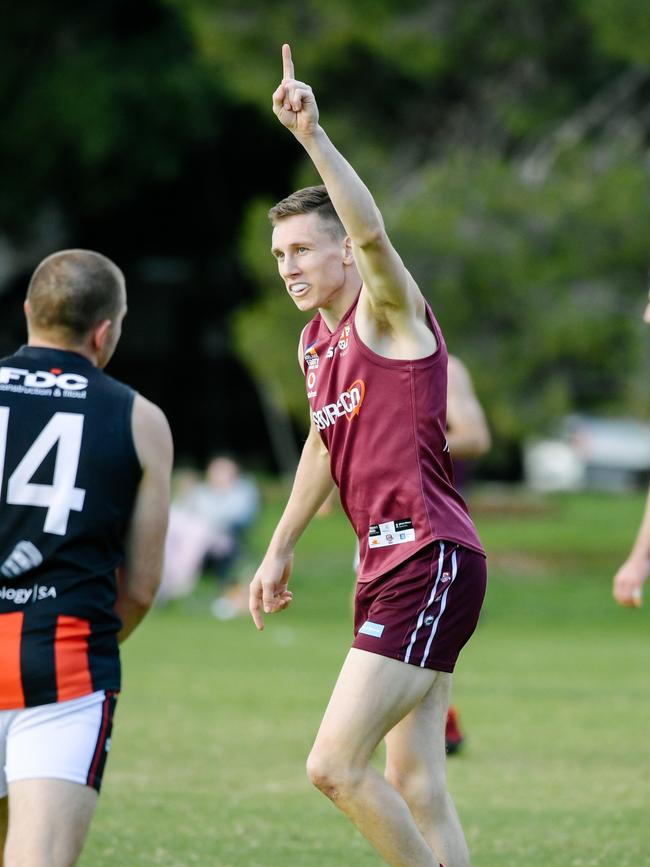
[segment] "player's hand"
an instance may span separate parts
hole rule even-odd
[[[648,573],[649,564],[641,561],[629,559],[623,564],[614,577],[613,586],[613,596],[620,605],[627,607],[640,607],[642,603],[642,592],[644,583]]]
[[[317,129],[319,116],[318,109],[314,95],[310,86],[295,79],[291,50],[289,44],[283,44],[282,49],[283,71],[283,79],[273,95],[273,111],[283,125],[298,137],[311,134]]]
[[[250,584],[249,591],[249,609],[253,620],[258,630],[262,630],[264,626],[262,612],[269,614],[284,610],[292,602],[293,594],[287,588],[292,566],[293,556],[289,555],[282,557],[267,554]]]

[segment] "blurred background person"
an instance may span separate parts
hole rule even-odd
[[[258,515],[260,503],[259,489],[254,479],[243,473],[237,462],[231,456],[219,455],[210,459],[203,478],[191,470],[181,470],[176,475],[176,491],[171,511],[164,575],[159,601],[163,602],[190,595],[203,573],[213,576],[218,588],[218,594],[211,608],[215,616],[226,619],[246,610],[247,594],[239,591],[237,570],[240,564],[245,534]]]
[[[208,566],[212,566],[220,579],[228,579],[235,561],[240,551],[243,534],[250,526],[259,512],[259,490],[253,478],[244,474],[236,461],[231,456],[221,455],[212,458],[206,469],[205,480],[194,488],[188,498],[188,504],[192,510],[202,516],[210,526],[213,536],[213,546],[208,552]]]
[[[179,468],[173,473],[172,486],[173,496],[170,511],[162,580],[157,599],[158,605],[188,596],[194,589],[200,577],[204,561],[212,540],[211,528],[207,520],[193,509],[191,505],[195,490],[201,482],[201,474],[192,468]]]
[[[471,472],[471,461],[480,457],[487,453],[491,446],[491,436],[484,411],[478,398],[468,369],[458,357],[450,354],[448,361],[447,424],[447,439],[454,466],[455,484],[460,490],[464,489],[470,480]]]
[[[191,502],[194,509],[210,526],[212,534],[212,543],[207,552],[204,569],[216,579],[218,594],[211,607],[212,613],[220,619],[229,619],[241,613],[247,613],[249,575],[245,575],[241,585],[237,571],[241,564],[246,533],[259,513],[260,499],[258,486],[252,476],[245,475],[236,461],[231,456],[221,455],[213,458],[208,465],[204,482],[195,489]]]
[[[650,571],[650,488],[649,488],[644,515],[635,542],[627,559],[619,569],[614,577],[613,592],[614,597],[619,604],[628,607],[640,607],[642,603],[643,588]],[[650,290],[649,299],[644,312],[644,321],[650,325]]]
[[[458,357],[450,354],[448,360],[447,423],[447,440],[453,461],[455,485],[464,493],[471,476],[471,462],[485,454],[491,446],[491,437],[484,410],[478,398],[468,369]],[[461,747],[465,738],[459,723],[457,708],[452,703],[448,710],[445,733],[446,749],[448,754],[455,754]]]

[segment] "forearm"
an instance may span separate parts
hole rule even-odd
[[[123,623],[117,638],[120,643],[127,639],[144,618],[155,602],[162,578],[162,546],[155,545],[143,552],[142,547],[147,540],[131,540],[127,559],[117,572],[117,593],[114,610]]]
[[[277,553],[284,553],[292,551],[300,536],[329,494],[334,484],[331,476],[329,454],[317,434],[312,431],[305,444],[296,473],[290,496],[282,516],[273,535],[269,548]]]
[[[450,452],[453,457],[463,459],[476,458],[482,455],[488,451],[490,447],[490,437],[484,428],[478,427],[470,429],[464,429],[460,431],[447,431],[447,440]]]
[[[313,133],[297,137],[311,159],[326,187],[332,202],[348,234],[357,246],[362,247],[376,240],[384,231],[383,220],[370,192],[355,170],[335,147],[322,127],[318,126]]]
[[[644,515],[634,544],[630,554],[630,559],[643,560],[650,563],[650,489],[646,502]]]
[[[121,643],[126,640],[144,618],[150,609],[152,603],[143,601],[124,595],[118,598],[114,609],[116,613],[120,618],[122,622],[122,626],[118,634],[118,642]]]

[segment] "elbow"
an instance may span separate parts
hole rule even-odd
[[[492,440],[489,432],[487,429],[477,433],[475,448],[475,456],[480,457],[487,453],[490,449],[492,445]]]
[[[388,247],[390,243],[382,222],[378,222],[364,227],[363,230],[352,235],[352,240],[355,246],[360,249],[366,251],[379,251]]]
[[[126,601],[131,609],[136,609],[145,615],[151,608],[155,602],[159,587],[160,580],[148,582],[146,586],[136,587],[130,588],[126,596]]]

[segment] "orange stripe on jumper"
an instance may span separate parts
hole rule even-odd
[[[25,703],[21,674],[21,665],[20,661],[22,630],[24,616],[22,612],[0,614],[0,709],[12,709],[24,707]]]
[[[60,615],[57,619],[55,638],[55,662],[57,693],[57,701],[64,701],[83,696],[93,692],[92,680],[89,667],[88,646],[88,638],[90,634],[90,624],[87,620],[64,615]]]

